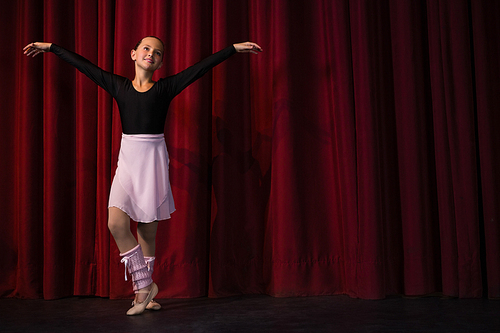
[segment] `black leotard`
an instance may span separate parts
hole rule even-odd
[[[49,50],[72,65],[112,95],[117,102],[119,108],[123,134],[160,134],[164,132],[164,126],[169,105],[172,99],[190,84],[202,76],[212,68],[236,53],[234,46],[230,46],[208,57],[194,65],[175,75],[160,79],[146,92],[138,92],[133,86],[132,81],[126,78],[103,70],[78,54],[69,51],[53,43]]]

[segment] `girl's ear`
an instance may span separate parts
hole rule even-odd
[[[132,49],[131,52],[131,59],[134,61],[136,61],[136,51]]]

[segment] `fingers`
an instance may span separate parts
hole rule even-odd
[[[40,46],[39,43],[36,43],[34,42],[27,45],[23,48],[24,53],[26,56],[30,56],[34,57],[39,54],[45,52]]]
[[[263,51],[261,47],[257,44],[252,42],[249,42],[249,43],[251,47],[251,52],[255,53],[256,54],[258,53],[254,51],[262,52]]]
[[[24,54],[28,56],[33,56],[33,57],[40,53],[40,52],[36,47],[36,43],[31,43],[27,45],[22,49],[24,50]]]
[[[261,47],[257,44],[252,42],[246,42],[245,44],[244,42],[245,47],[245,51],[248,52],[255,54],[258,54],[258,52],[262,52],[263,51]]]
[[[34,46],[35,44],[36,43],[31,43],[27,45],[22,49],[26,51],[28,49]]]

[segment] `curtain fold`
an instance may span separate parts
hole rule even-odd
[[[500,244],[499,240],[500,230],[499,220],[500,210],[500,177],[499,173],[500,157],[500,133],[494,129],[500,122],[500,115],[497,111],[500,99],[497,93],[500,82],[500,64],[499,59],[500,49],[497,36],[500,32],[500,27],[496,13],[500,10],[500,5],[497,1],[493,3],[481,2],[471,2],[469,16],[472,26],[472,43],[474,61],[472,65],[474,84],[475,109],[477,117],[476,122],[476,145],[478,152],[480,186],[481,192],[479,192],[482,209],[479,213],[479,228],[481,232],[482,270],[486,275],[486,284],[489,297],[500,298],[500,292]]]
[[[404,294],[422,295],[431,290],[439,290],[441,285],[439,228],[437,210],[436,183],[432,109],[429,64],[429,45],[425,2],[396,1],[390,1],[390,15],[394,106],[396,126],[400,201],[401,213],[401,243],[403,254]],[[410,47],[403,47],[408,43]]]
[[[88,209],[88,207],[94,207],[96,203],[97,181],[89,182],[88,179],[97,179],[97,152],[98,92],[92,82],[76,78],[74,85],[76,93],[75,98],[75,109],[83,111],[75,114],[75,148],[74,152],[77,157],[75,161],[75,174],[76,178],[75,189],[76,196],[75,221],[96,221],[96,209]],[[74,254],[75,265],[74,280],[74,294],[93,294],[95,267],[94,247],[88,245],[96,243],[96,229],[94,223],[77,223],[75,227]],[[97,63],[97,46],[92,41],[97,39],[98,33],[96,22],[98,18],[98,9],[97,4],[84,1],[75,1],[75,51],[80,54],[84,54],[95,63]]]
[[[3,161],[0,165],[1,206],[5,222],[0,238],[0,266],[5,268],[0,281],[0,296],[51,299],[80,294],[124,299],[133,295],[128,281],[124,281],[119,252],[107,229],[107,199],[117,160],[122,131],[117,106],[106,92],[51,53],[31,59],[24,56],[20,49],[31,41],[51,41],[82,55],[103,69],[134,79],[130,51],[143,36],[156,35],[165,42],[164,64],[154,78],[172,75],[232,43],[253,40],[265,49],[260,55],[235,54],[173,99],[164,130],[170,157],[170,176],[177,210],[171,220],[159,222],[154,279],[160,287],[159,298],[174,297],[222,296],[262,293],[280,297],[341,294],[368,299],[379,299],[392,294],[421,295],[438,292],[455,297],[500,297],[499,213],[500,199],[498,112],[500,82],[498,4],[481,0],[398,1],[326,0],[302,1],[160,1],[120,2],[103,1],[21,0],[3,5],[0,20],[4,33],[0,39],[9,51],[0,55],[4,78],[1,82],[2,118],[0,125]]]
[[[470,26],[467,13],[467,1],[448,2],[444,1],[428,2],[429,48],[435,146],[438,204],[440,228],[443,292],[451,296],[478,297],[482,294],[479,249],[478,187],[476,161],[474,107],[472,69],[470,43]]]

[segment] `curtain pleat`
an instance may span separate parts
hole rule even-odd
[[[411,295],[425,294],[429,290],[439,290],[441,284],[439,228],[437,208],[435,162],[433,140],[433,124],[429,64],[429,51],[426,18],[426,7],[424,2],[396,1],[390,1],[391,46],[392,50],[392,69],[394,84],[394,103],[396,123],[399,184],[401,215],[401,245],[403,249],[403,271],[404,293]],[[412,47],[401,47],[408,42]]]
[[[479,177],[478,182],[482,191],[479,192],[482,208],[479,212],[479,225],[481,245],[483,280],[486,279],[487,295],[493,298],[500,298],[500,243],[499,239],[500,231],[499,217],[500,213],[500,176],[499,172],[500,158],[500,133],[496,128],[500,122],[500,114],[497,110],[500,103],[500,98],[497,92],[500,85],[500,49],[497,36],[500,32],[500,25],[496,14],[500,9],[500,3],[496,2],[491,3],[482,1],[480,2],[471,2],[469,16],[472,27],[472,53],[475,61],[471,65],[474,75],[474,86],[473,84],[476,113],[476,146],[478,150]]]
[[[500,83],[498,4],[484,0],[382,1],[343,0],[285,1],[103,1],[23,0],[4,4],[0,13],[2,52],[0,59],[2,65],[0,138],[3,161],[0,165],[0,203],[4,218],[0,244],[0,296],[51,299],[75,295],[91,295],[114,298],[132,297],[130,282],[124,281],[119,252],[107,228],[107,202],[121,140],[121,127],[117,105],[107,93],[52,53],[31,59],[22,55],[22,47],[32,41],[49,41],[75,51],[106,70],[133,79],[134,71],[129,52],[143,36],[158,35],[165,43],[164,64],[153,79],[172,75],[232,43],[253,40],[265,49],[260,55],[236,54],[183,91],[171,104],[164,130],[170,157],[169,170],[177,211],[159,225],[154,279],[160,287],[159,298],[267,294],[280,297],[343,294],[366,299],[379,299],[392,294],[421,295],[439,292],[453,297],[500,297],[500,260],[498,216],[500,204],[498,91]]]
[[[475,127],[472,70],[469,27],[466,1],[437,1],[428,3],[429,49],[431,88],[431,98],[433,109],[434,135],[437,183],[437,198],[439,214],[443,292],[450,296],[477,297],[481,295],[481,279],[479,241],[478,190],[474,125]]]

